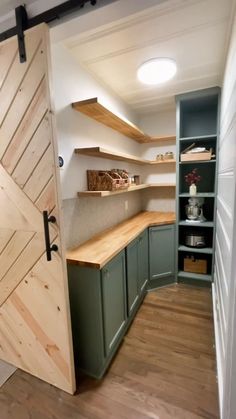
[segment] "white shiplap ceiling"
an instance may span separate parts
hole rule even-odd
[[[124,18],[114,21],[112,25],[97,26],[92,30],[85,32],[66,40],[65,45],[79,62],[86,69],[97,79],[111,89],[136,111],[142,113],[174,106],[174,96],[179,93],[222,84],[221,83],[230,29],[231,10],[233,0],[167,0],[161,2],[157,0],[155,5],[133,14],[131,13]],[[144,86],[137,80],[136,71],[140,64],[150,58],[163,56],[173,58],[177,61],[178,73],[173,80],[159,87]],[[124,7],[124,0],[119,0],[120,7]]]

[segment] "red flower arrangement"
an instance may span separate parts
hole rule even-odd
[[[190,186],[193,184],[197,184],[202,178],[201,176],[197,174],[198,170],[197,168],[196,168],[191,171],[191,172],[186,175],[185,174],[185,179],[186,183]]]

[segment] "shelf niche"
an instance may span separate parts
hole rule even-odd
[[[146,134],[140,129],[135,125],[126,119],[113,113],[102,105],[99,101],[97,97],[89,99],[72,103],[72,107],[76,110],[84,114],[102,124],[140,143],[147,143],[165,141],[176,141],[176,136],[172,135],[166,136],[157,136],[153,137]]]

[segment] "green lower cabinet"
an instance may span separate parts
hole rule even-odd
[[[101,378],[109,364],[122,339],[128,326],[127,317],[126,271],[125,262],[125,249],[116,256],[101,270],[93,268],[72,265],[68,264],[69,289],[75,361],[77,368],[96,378]]]
[[[139,240],[138,238],[134,240],[127,246],[126,250],[127,272],[127,291],[128,311],[128,315],[130,316],[134,310],[138,302],[139,296],[139,290],[138,277],[139,273],[138,264],[138,256]]]
[[[125,252],[123,251],[111,261],[102,270],[102,292],[104,333],[105,343],[104,347],[106,356],[108,356],[113,348],[119,340],[125,326],[127,316],[126,299],[126,285],[125,262]]]
[[[148,235],[148,229],[146,229],[139,237],[138,259],[139,274],[138,277],[138,285],[139,293],[142,293],[141,294],[145,291],[147,283],[148,283],[149,275],[149,256]]]
[[[101,376],[103,367],[106,360],[104,350],[103,310],[102,303],[101,274],[99,270],[87,267],[78,266],[68,264],[68,270],[70,305],[71,313],[74,355],[76,369],[80,369],[89,375],[98,378]]]
[[[148,281],[148,258],[148,233],[147,229],[142,233],[134,240],[128,245],[126,249],[127,283],[128,310],[128,316],[132,315],[136,308],[140,303],[140,298],[143,294],[146,288],[146,285]]]
[[[147,229],[142,233],[100,270],[93,268],[68,264],[68,274],[74,350],[76,366],[87,374],[100,379],[106,370],[134,317],[143,299],[148,284],[149,289],[157,287],[164,281],[173,281],[174,275],[174,226],[171,225]]]
[[[155,288],[175,281],[175,250],[174,246],[175,242],[175,225],[164,225],[166,226],[154,227],[149,228],[149,251],[150,273],[149,277],[150,279],[149,284],[149,288]]]

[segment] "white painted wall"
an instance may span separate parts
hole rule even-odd
[[[135,122],[135,117],[129,109],[117,98],[100,85],[76,63],[64,46],[53,44],[52,49],[52,62],[54,93],[54,99],[56,111],[59,153],[64,159],[65,163],[61,171],[62,192],[64,212],[66,243],[67,247],[75,246],[86,240],[95,234],[135,214],[141,210],[141,195],[137,192],[110,198],[77,198],[77,191],[87,190],[86,169],[110,169],[116,167],[124,167],[135,174],[138,166],[92,157],[74,155],[74,149],[78,147],[101,146],[116,151],[122,151],[130,154],[139,155],[140,151],[138,143],[121,135],[74,110],[71,106],[71,102],[98,96],[104,105],[113,111]]]
[[[147,181],[158,182],[174,180],[173,172],[171,178],[167,171],[172,168],[154,167],[148,168],[132,164],[91,157],[75,155],[74,150],[77,147],[101,146],[110,150],[141,156],[149,155],[150,159],[155,157],[158,152],[158,146],[148,147],[128,138],[74,110],[71,106],[72,102],[94,97],[98,97],[103,104],[112,111],[128,119],[133,123],[137,123],[137,117],[121,100],[86,73],[70,54],[68,50],[61,44],[52,44],[52,62],[54,93],[54,99],[56,111],[59,153],[64,159],[65,163],[61,171],[61,178],[65,225],[66,245],[70,247],[78,245],[103,230],[114,225],[146,208],[150,209],[167,210],[174,209],[169,207],[166,198],[162,204],[159,196],[159,203],[155,206],[157,199],[149,198],[151,192],[142,199],[142,192],[137,192],[106,198],[77,198],[77,192],[87,189],[86,169],[111,169],[115,167],[127,169],[131,174],[139,174],[143,183]],[[169,123],[170,116],[163,115],[154,115],[149,123],[146,116],[142,122],[145,126],[147,133],[160,135],[165,125],[165,121]],[[161,147],[160,151],[172,149],[173,145]],[[172,114],[172,124],[170,133],[174,134],[174,119]],[[160,127],[158,131],[156,121],[160,122]]]
[[[150,136],[175,135],[176,133],[176,117],[175,108],[174,110],[169,111],[153,113],[149,115],[145,115],[139,119],[139,125],[144,132],[147,132]],[[176,180],[175,169],[175,165],[163,165],[161,166],[154,166],[150,171],[150,167],[145,167],[143,172],[147,183],[156,183],[158,175],[158,182],[169,182],[174,183]],[[152,160],[156,160],[156,155],[161,153],[163,154],[168,151],[172,151],[176,158],[176,146],[175,142],[171,141],[163,141],[158,143],[148,144],[142,144],[140,148],[142,156],[147,159]]]
[[[86,190],[86,179],[85,168],[96,168],[94,169],[106,168],[108,169],[114,167],[115,162],[109,161],[104,161],[91,157],[79,157],[74,154],[74,148],[79,147],[102,146],[114,151],[121,151],[136,155],[140,154],[139,144],[104,126],[74,110],[71,106],[72,102],[94,97],[98,97],[103,104],[112,111],[125,117],[136,123],[135,116],[120,100],[110,93],[85,72],[73,58],[65,47],[58,45],[52,45],[52,60],[54,91],[54,99],[56,110],[58,134],[59,151],[65,161],[64,167],[61,171],[62,189],[62,193],[63,199],[76,198],[78,190]]]
[[[236,218],[235,220],[236,181],[236,74],[235,70],[236,66],[236,19],[234,18],[233,30],[230,43],[224,77],[222,96],[220,130],[218,187],[217,204],[216,252],[215,255],[215,281],[213,288],[214,315],[216,338],[217,360],[221,415],[222,419],[235,419],[236,415],[236,402],[235,398],[236,382],[236,273],[235,265],[236,247]]]
[[[176,135],[176,113],[175,108],[171,110],[167,110],[163,112],[158,112],[150,114],[146,114],[139,119],[139,125],[144,131],[153,136],[170,135]],[[152,189],[143,191],[142,196],[142,204],[144,208],[150,211],[175,211],[175,188],[164,188],[162,189]],[[170,164],[166,165],[149,167],[145,166],[143,170],[143,176],[146,183],[156,183],[157,181],[161,183],[176,183],[176,168],[174,164]],[[172,141],[163,141],[158,143],[148,144],[141,144],[141,151],[142,155],[145,159],[155,160],[157,154],[164,153],[171,150],[176,158],[176,144]]]

